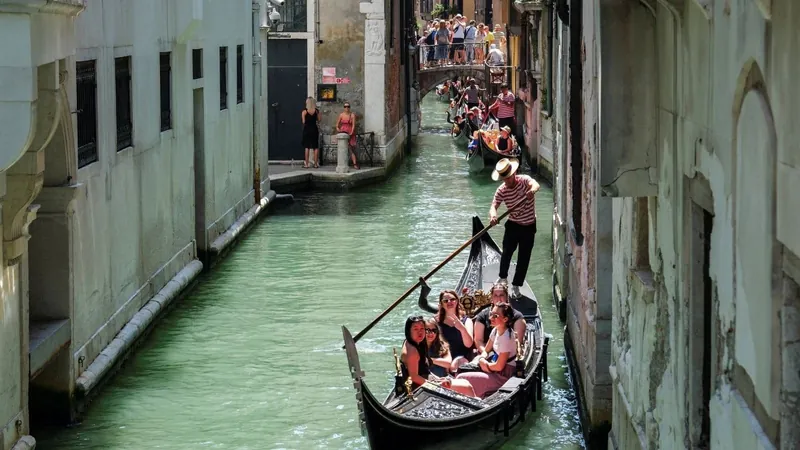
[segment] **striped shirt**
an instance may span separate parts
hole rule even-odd
[[[524,175],[513,175],[517,183],[512,187],[508,187],[504,181],[495,192],[492,205],[496,208],[503,202],[507,208],[518,206],[510,214],[510,220],[521,225],[528,225],[532,224],[536,221],[535,198],[529,200],[526,195],[532,189],[534,181],[530,176]]]
[[[500,94],[498,96],[499,103],[499,107],[497,115],[498,118],[507,118],[514,117],[514,107],[513,103],[515,100],[514,94],[509,91],[506,95]],[[511,106],[502,102],[507,101],[512,102]]]

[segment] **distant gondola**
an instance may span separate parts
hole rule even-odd
[[[537,399],[542,400],[542,384],[546,377],[546,355],[549,338],[545,338],[537,300],[526,282],[521,289],[522,297],[511,301],[512,306],[523,314],[527,323],[526,339],[517,356],[518,372],[496,392],[483,399],[468,397],[429,382],[411,391],[398,369],[394,389],[382,403],[368,387],[361,368],[355,343],[348,329],[343,327],[344,342],[351,374],[354,381],[362,431],[372,449],[383,449],[400,447],[418,449],[451,449],[461,448],[480,449],[495,448],[508,440],[511,434],[519,429],[528,411],[535,411]],[[498,277],[500,250],[487,232],[482,237],[473,243],[468,260],[456,289],[459,293],[466,287],[471,294],[462,296],[462,304],[472,316],[490,303],[488,293],[493,282]],[[421,307],[430,312],[437,312],[437,306],[429,304],[424,292],[419,301]],[[480,219],[475,217],[473,221],[473,234],[483,229]],[[377,375],[375,381],[383,380],[383,375]],[[513,276],[513,264],[508,276]]]

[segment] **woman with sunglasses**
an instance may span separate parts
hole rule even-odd
[[[474,338],[476,350],[481,353],[487,344],[493,327],[492,321],[489,317],[492,311],[489,307],[480,311],[474,318]],[[511,326],[522,344],[524,343],[526,327],[526,323],[523,314],[512,307]],[[491,304],[496,305],[500,303],[508,303],[508,286],[504,283],[495,283],[491,289]]]
[[[459,366],[468,362],[474,356],[473,343],[473,322],[466,314],[461,304],[458,294],[453,290],[445,290],[440,293],[439,300],[439,309],[436,318],[441,330],[442,336],[450,345],[450,353],[452,360],[450,371],[455,373]]]
[[[428,356],[433,364],[429,368],[431,373],[439,377],[443,377],[447,376],[449,371],[452,360],[449,348],[448,342],[442,338],[436,318],[432,317],[425,321],[425,329],[426,343],[428,347]]]
[[[341,112],[337,119],[336,128],[337,133],[345,133],[350,135],[349,146],[351,161],[355,169],[360,169],[359,165],[358,165],[355,152],[356,146],[356,138],[355,134],[356,124],[356,119],[355,114],[351,112],[351,107],[349,103],[344,103],[344,112]]]
[[[493,328],[485,348],[476,360],[480,370],[479,372],[470,372],[459,374],[454,381],[468,381],[474,392],[475,396],[483,398],[501,388],[515,372],[517,351],[515,334],[512,327],[513,309],[508,303],[499,303],[492,307],[490,317]],[[491,358],[490,353],[494,354]]]

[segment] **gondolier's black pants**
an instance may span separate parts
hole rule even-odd
[[[528,225],[521,225],[508,219],[505,226],[505,232],[502,244],[502,254],[500,263],[499,274],[499,278],[507,278],[511,260],[514,252],[518,247],[518,252],[517,263],[514,277],[511,284],[517,286],[522,286],[524,282],[528,268],[534,244],[535,235],[537,230],[536,223]]]
[[[505,118],[499,118],[498,121],[499,128],[501,128],[505,126],[507,126],[511,129],[511,133],[509,133],[513,136],[516,136],[516,122],[514,117],[509,117]]]

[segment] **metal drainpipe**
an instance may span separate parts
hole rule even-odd
[[[252,103],[253,107],[252,116],[252,144],[254,196],[255,204],[260,204],[262,198],[261,187],[261,177],[259,156],[260,152],[260,134],[259,129],[261,121],[261,96],[262,92],[261,85],[261,62],[260,17],[261,5],[259,0],[252,0],[252,54],[253,74]]]

